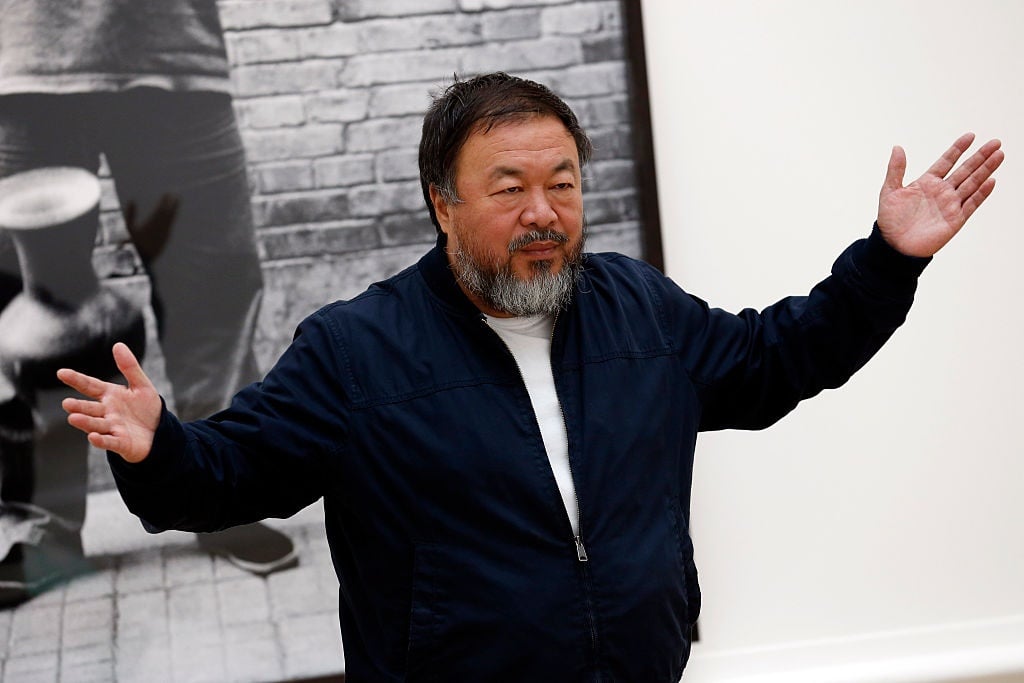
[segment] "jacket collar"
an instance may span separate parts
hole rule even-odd
[[[447,239],[445,234],[439,232],[435,246],[426,253],[419,261],[417,266],[432,293],[448,306],[460,314],[479,317],[483,314],[475,305],[465,294],[459,285],[451,269],[446,252]]]

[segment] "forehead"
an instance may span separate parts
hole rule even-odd
[[[512,168],[542,166],[564,166],[567,158],[575,170],[579,168],[578,153],[574,138],[562,122],[556,117],[536,115],[521,119],[500,122],[488,128],[484,125],[477,126],[470,134],[460,151],[456,160],[456,170],[479,172],[498,166]]]

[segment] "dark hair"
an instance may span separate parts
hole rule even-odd
[[[556,117],[563,123],[575,142],[581,166],[586,164],[592,152],[592,144],[569,106],[544,85],[497,71],[465,80],[458,79],[435,97],[424,118],[419,154],[419,166],[421,186],[431,219],[439,232],[440,228],[430,196],[431,185],[437,187],[444,200],[450,202],[458,201],[455,185],[455,167],[458,154],[471,134],[480,128],[485,132],[500,123],[518,120],[537,115]]]

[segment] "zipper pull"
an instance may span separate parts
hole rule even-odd
[[[581,538],[580,536],[575,536],[574,539],[577,548],[578,560],[581,562],[588,562],[588,557]]]

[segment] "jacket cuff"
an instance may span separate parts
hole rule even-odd
[[[905,255],[890,246],[883,236],[876,221],[867,241],[867,254],[869,261],[877,265],[881,271],[897,275],[901,274],[915,278],[919,277],[926,267],[931,261],[933,257],[917,257]]]
[[[875,223],[869,236],[855,243],[844,255],[848,260],[848,264],[862,284],[879,294],[886,293],[895,298],[913,295],[919,277],[931,261],[931,257],[916,257],[904,255],[888,244]]]
[[[174,415],[168,410],[165,402],[161,396],[161,414],[150,452],[145,459],[136,463],[127,462],[119,455],[111,451],[107,451],[108,462],[119,486],[122,482],[129,485],[151,483],[160,481],[173,472],[176,464],[185,448],[186,438],[184,428]]]

